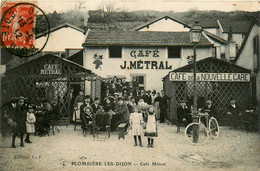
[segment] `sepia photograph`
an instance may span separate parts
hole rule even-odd
[[[0,171],[47,171],[124,170],[135,171],[139,170],[160,171],[260,171],[260,166],[260,33],[260,1],[252,1],[220,0],[216,1],[182,0],[97,0],[1,0],[0,59]]]

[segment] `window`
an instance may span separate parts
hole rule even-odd
[[[180,58],[181,57],[180,53],[181,55],[181,47],[171,46],[172,47],[168,47],[168,58]]]
[[[146,79],[145,81],[146,76],[144,75],[131,75],[131,79],[133,82],[133,77],[135,77],[137,82],[138,82],[139,86],[139,90],[144,90],[146,86]]]
[[[109,57],[112,58],[121,58],[122,56],[122,46],[110,46],[109,49]]]
[[[260,52],[259,47],[259,37],[258,35],[254,37],[253,40],[253,62],[254,66],[253,67],[254,71],[257,71],[255,72],[259,71],[260,67],[260,57],[259,50]]]
[[[215,57],[215,59],[217,55],[216,54],[216,47],[213,47],[212,52],[212,57]]]

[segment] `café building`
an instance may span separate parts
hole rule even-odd
[[[170,72],[175,69],[188,64],[188,58],[193,55],[193,45],[190,41],[190,36],[189,32],[174,32],[156,31],[154,32],[144,31],[87,31],[85,42],[83,44],[83,66],[103,78],[112,77],[110,76],[125,77],[129,81],[131,81],[133,77],[136,77],[141,89],[150,90],[155,90],[160,91],[163,87],[162,78]],[[203,34],[197,46],[197,59],[200,60],[213,55],[213,45]]]

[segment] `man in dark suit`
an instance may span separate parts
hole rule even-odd
[[[165,118],[167,114],[168,104],[168,100],[172,99],[166,95],[165,94],[164,90],[161,91],[161,95],[160,110],[160,123],[164,123],[165,122]]]
[[[203,109],[202,112],[205,112],[209,114],[208,119],[211,117],[213,117],[217,119],[218,120],[217,112],[217,108],[216,106],[212,104],[212,100],[211,99],[207,99],[206,102],[206,104]],[[202,117],[201,120],[207,128],[208,125],[208,121],[206,117]]]
[[[180,130],[180,124],[183,123],[185,124],[185,128],[188,124],[192,123],[192,118],[190,109],[187,107],[186,103],[187,102],[183,100],[179,102],[181,103],[180,104],[178,108],[177,109],[177,134]],[[191,130],[188,130],[188,132],[189,134]]]
[[[147,92],[147,104],[151,105],[152,103],[152,98],[151,91],[149,89]]]
[[[236,105],[235,99],[231,99],[230,101],[230,105],[228,105],[227,110],[227,115],[231,116],[230,117],[231,126],[236,129],[237,129],[239,125],[239,120],[241,115],[241,111],[240,113],[241,109]]]
[[[93,113],[93,114],[97,114],[95,113],[99,110],[101,110],[100,102],[98,97],[97,96],[94,100],[94,102],[91,107],[92,107]]]

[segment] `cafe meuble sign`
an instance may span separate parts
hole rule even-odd
[[[140,49],[138,50],[131,50],[129,54],[132,59],[133,57],[133,60],[127,61],[123,61],[123,64],[121,65],[120,66],[121,69],[155,69],[168,70],[172,69],[172,65],[169,64],[168,61],[164,60],[165,61],[153,60],[147,60],[147,58],[151,59],[155,59],[160,57],[160,51],[157,49],[152,49],[154,50],[149,49],[145,50],[146,49]]]

